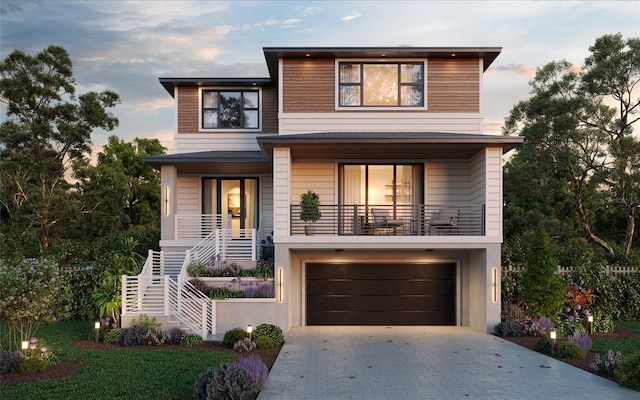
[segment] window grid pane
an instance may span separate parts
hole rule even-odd
[[[202,129],[259,129],[259,92],[254,90],[250,91],[224,91],[202,90]]]

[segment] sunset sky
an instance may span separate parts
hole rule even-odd
[[[122,103],[113,110],[121,123],[112,133],[96,131],[93,136],[93,144],[99,151],[109,135],[114,134],[128,141],[136,137],[158,138],[172,153],[174,124],[173,99],[158,82],[158,77],[268,77],[262,47],[342,47],[409,46],[424,47],[479,46],[503,47],[502,53],[485,74],[484,93],[485,133],[499,134],[503,121],[515,103],[528,97],[530,81],[538,68],[551,61],[565,59],[578,65],[582,64],[596,38],[608,33],[621,33],[624,38],[640,36],[640,1],[228,1],[22,1],[3,0],[0,4],[0,53],[3,58],[16,48],[34,55],[51,44],[64,46],[72,58],[78,92],[111,89],[121,96]]]

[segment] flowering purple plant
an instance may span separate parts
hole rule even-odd
[[[267,367],[260,357],[253,355],[244,357],[240,357],[238,361],[239,365],[246,370],[255,378],[257,386],[258,391],[262,390],[267,382],[268,378],[269,371]]]
[[[586,331],[581,329],[576,329],[572,335],[567,337],[568,340],[578,344],[585,353],[591,349],[592,345],[592,340]]]

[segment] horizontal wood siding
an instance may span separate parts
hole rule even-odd
[[[290,181],[290,177],[291,163],[290,152],[288,148],[276,147],[273,152],[273,166],[274,174],[273,179],[274,223],[274,232],[278,235],[288,235],[290,226],[290,190],[291,186]]]
[[[334,79],[335,71],[335,64],[333,59],[316,59],[312,60],[304,59],[283,59],[282,95],[283,99],[283,112],[288,113],[302,113],[332,112],[335,108],[335,83]]]
[[[199,112],[198,107],[199,102],[198,97],[198,87],[179,87],[177,90],[178,101],[177,124],[177,134],[188,133],[193,133],[198,132],[198,116]]]
[[[485,203],[486,195],[486,164],[485,166],[486,155],[484,151],[481,151],[470,160],[470,166],[469,171],[470,175],[469,179],[470,183],[470,203]]]
[[[262,89],[262,101],[261,105],[262,109],[262,133],[272,133],[270,134],[278,133],[278,95],[276,87],[271,87]]]
[[[502,152],[501,148],[486,148],[486,160],[485,162],[487,173],[486,205],[487,209],[487,236],[502,236],[502,212],[503,208],[502,177]]]
[[[256,140],[256,134],[248,133],[197,133],[186,135],[178,135],[175,141],[175,153],[203,152],[204,151],[246,151],[260,150]]]
[[[446,161],[429,161],[426,165],[426,173],[427,187],[426,194],[427,204],[447,204],[452,202],[469,203],[469,164],[465,161]]]
[[[200,203],[200,178],[196,176],[178,176],[177,181],[177,214],[201,214]]]
[[[316,192],[320,197],[321,204],[336,204],[335,187],[335,163],[292,163],[291,191],[291,201],[294,205],[299,203],[301,194],[310,189]]]
[[[429,112],[480,112],[480,68],[478,59],[429,59],[427,74],[427,100]]]

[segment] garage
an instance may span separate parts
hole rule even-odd
[[[306,268],[306,325],[456,325],[456,263],[403,264],[381,263],[307,263]]]

